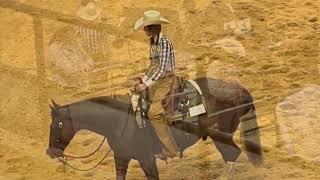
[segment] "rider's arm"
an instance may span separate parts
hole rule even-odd
[[[149,66],[142,79],[142,82],[145,84],[147,80],[148,80],[152,73],[152,70],[154,65],[152,60],[151,59],[151,46],[150,48],[150,57],[149,57],[151,62]]]
[[[149,77],[146,75],[144,75],[142,79],[142,82],[145,83]]]

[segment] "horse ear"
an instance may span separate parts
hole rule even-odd
[[[51,100],[53,105],[55,109],[62,107],[56,103],[52,98]]]
[[[55,108],[49,104],[49,106],[53,112],[55,109]]]

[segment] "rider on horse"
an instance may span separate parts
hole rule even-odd
[[[167,120],[165,115],[165,111],[162,104],[162,100],[166,98],[167,94],[170,92],[174,79],[175,59],[173,47],[171,43],[168,38],[161,33],[161,24],[167,24],[170,22],[168,20],[160,16],[160,12],[156,11],[148,11],[144,13],[144,17],[141,17],[136,23],[134,28],[137,30],[143,27],[145,34],[150,37],[150,58],[151,62],[149,67],[143,78],[141,83],[136,86],[140,92],[145,90],[149,88],[151,103],[148,115],[151,124],[154,128],[156,133],[160,140],[163,146],[163,149],[161,154],[155,156],[161,158],[166,158],[167,156],[172,158],[178,154],[179,149],[167,124]]]

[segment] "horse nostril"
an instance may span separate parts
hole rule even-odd
[[[54,156],[49,148],[46,150],[46,153],[50,158],[54,158]]]
[[[63,157],[63,150],[55,148],[49,148],[51,147],[47,148],[46,152],[49,157],[54,159],[55,158],[59,157]]]

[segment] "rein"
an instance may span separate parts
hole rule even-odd
[[[67,162],[67,156],[66,159],[59,158],[59,161],[65,165],[75,170],[80,171],[89,171],[93,169],[94,169],[100,165],[101,165],[101,164],[109,154],[111,151],[111,147],[106,154],[102,159],[103,160],[100,160],[97,164],[90,168],[86,169],[80,169],[73,166]]]
[[[64,154],[63,155],[64,157],[69,158],[78,159],[87,158],[91,156],[97,152],[102,146],[105,141],[106,137],[104,137],[101,143],[96,150],[89,154],[84,156],[75,156]]]
[[[85,156],[79,156],[79,157],[68,155],[63,154],[64,158],[59,158],[59,161],[65,165],[75,170],[80,171],[89,171],[96,168],[97,167],[104,161],[111,151],[111,146],[105,155],[97,164],[90,168],[84,169],[80,169],[73,166],[67,162],[67,159],[68,157],[76,159],[86,158],[89,157],[97,152],[102,146],[106,138],[105,136],[102,142],[95,151]],[[129,108],[128,113],[128,117],[126,122],[123,128],[121,133],[120,138],[123,136],[124,131],[127,126],[129,119],[129,115],[131,108]],[[72,119],[70,112],[69,106],[67,106],[69,117],[69,121],[70,119],[72,123],[73,122]],[[119,147],[121,143],[121,141],[120,140],[119,143]]]
[[[101,143],[97,148],[96,150],[89,154],[84,156],[75,156],[63,154],[63,156],[67,158],[71,158],[78,159],[87,158],[91,156],[97,152],[102,146],[105,141],[106,137],[104,137]],[[69,119],[72,123],[73,122],[70,111],[69,106],[67,106],[68,113]]]

